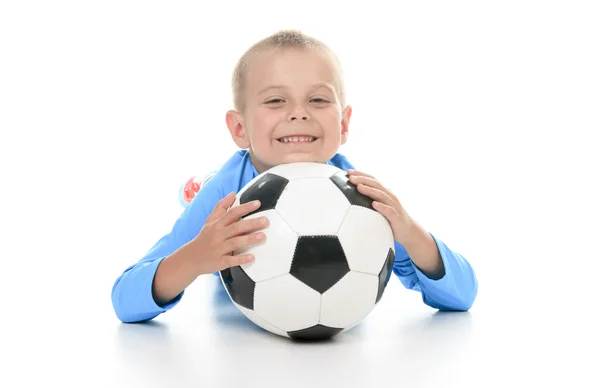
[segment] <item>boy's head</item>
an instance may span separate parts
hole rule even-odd
[[[341,67],[337,57],[324,43],[296,31],[281,31],[254,44],[241,58],[235,68],[232,81],[233,97],[235,109],[227,112],[226,121],[233,139],[240,148],[248,148],[253,163],[259,173],[279,164],[293,162],[327,162],[347,140],[349,122],[352,111],[351,107],[346,106],[344,86]]]

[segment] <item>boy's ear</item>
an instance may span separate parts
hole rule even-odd
[[[342,145],[346,143],[348,139],[349,131],[349,124],[352,113],[352,107],[350,106],[346,106],[342,113],[341,130],[341,140],[340,144]]]
[[[239,113],[234,110],[229,110],[226,114],[226,123],[229,130],[232,138],[235,143],[238,147],[242,149],[246,149],[250,147],[250,140],[247,134],[243,117]]]

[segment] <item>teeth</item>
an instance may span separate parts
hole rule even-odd
[[[280,141],[284,143],[295,142],[311,142],[315,140],[315,138],[311,136],[295,136],[291,137],[285,137],[280,139]]]

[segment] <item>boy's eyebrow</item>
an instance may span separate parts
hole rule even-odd
[[[271,85],[267,87],[260,90],[260,91],[256,94],[259,95],[271,89],[289,89],[289,87],[285,85],[275,84],[277,85]],[[325,83],[317,83],[310,85],[311,89],[315,89],[323,87],[328,89],[333,92],[334,92],[335,89],[329,84]]]

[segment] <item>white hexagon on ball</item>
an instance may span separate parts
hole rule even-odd
[[[328,326],[347,329],[356,325],[366,317],[371,312],[374,307],[378,291],[379,280],[378,276],[369,274],[354,272],[350,271],[340,281],[322,295],[320,324]]]
[[[394,239],[392,230],[386,218],[376,211],[359,206],[351,206],[342,226],[339,231],[338,236],[347,259],[350,270],[376,275],[378,275],[386,262],[387,256],[390,248],[394,249]]]
[[[330,179],[323,178],[309,178],[290,181],[279,198],[276,210],[295,232],[299,235],[336,235],[343,220],[350,207],[349,201]],[[323,213],[327,213],[327,217],[323,218]]]
[[[280,277],[264,281],[256,284],[254,298],[254,311],[262,318],[278,328],[287,332],[304,329],[316,325],[319,320],[319,315],[321,304],[321,294],[306,285],[291,275],[280,276]]]
[[[234,255],[250,254],[254,255],[255,259],[253,263],[241,265],[249,277],[257,283],[272,278],[289,273],[296,245],[298,238],[296,234],[287,224],[275,210],[267,210],[250,215],[245,219],[251,219],[266,216],[269,220],[269,225],[261,230],[267,237],[261,242],[241,249],[236,251]]]
[[[252,322],[263,329],[275,334],[278,335],[289,338],[289,335],[284,331],[268,322],[262,318],[254,311],[246,308],[234,302],[233,302],[236,307]]]

